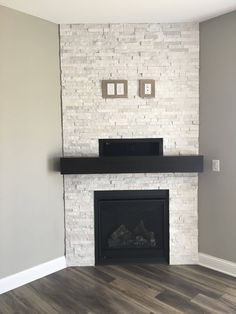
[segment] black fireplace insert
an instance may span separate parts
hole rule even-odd
[[[127,191],[94,191],[95,211],[95,260],[97,265],[102,264],[112,264],[134,262],[158,262],[169,263],[169,190],[129,190]]]

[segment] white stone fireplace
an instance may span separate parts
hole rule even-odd
[[[93,175],[65,176],[65,190],[67,191],[65,203],[66,205],[66,256],[68,265],[95,265],[94,216],[94,191],[109,190],[126,190],[169,189],[170,197],[169,201],[170,243],[170,264],[189,264],[196,263],[198,259],[197,205],[197,175],[181,174],[182,175],[164,174],[122,174],[120,175]]]
[[[65,156],[98,156],[98,139],[111,138],[164,138],[164,155],[198,155],[198,133],[199,113],[198,109],[199,39],[198,24],[123,24],[89,25],[60,25],[61,45],[62,90],[63,110],[63,131]],[[198,263],[198,221],[197,208],[198,178],[197,174],[171,174],[121,174],[65,175],[66,256],[68,265],[95,265],[94,216],[94,191],[118,190],[169,189],[170,264],[187,264]],[[128,99],[102,99],[101,94],[101,79],[128,79]],[[152,99],[143,99],[138,97],[138,82],[140,78],[154,79],[156,83],[156,97]]]

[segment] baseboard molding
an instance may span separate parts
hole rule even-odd
[[[63,256],[50,261],[31,268],[20,272],[10,276],[0,279],[0,294],[4,293],[11,290],[36,280],[46,276],[50,274],[63,269],[66,268],[66,261],[64,256]]]
[[[63,269],[66,268],[66,263],[65,256],[63,256],[50,261],[31,268],[26,270],[4,278],[0,279],[0,295],[6,292],[41,278]],[[236,263],[225,260],[212,256],[203,253],[199,253],[199,265],[236,277]]]
[[[209,255],[203,253],[199,253],[199,265],[215,270],[232,276],[235,277],[236,277],[236,263],[232,262],[222,259]]]

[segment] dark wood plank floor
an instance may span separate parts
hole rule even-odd
[[[0,313],[6,314],[11,313],[37,314],[50,313],[77,313],[81,314],[88,313],[111,314],[116,313],[123,314],[186,313],[236,313],[236,279],[199,266],[174,266],[145,264],[145,265],[102,266],[92,267],[71,267],[4,294],[0,296]]]

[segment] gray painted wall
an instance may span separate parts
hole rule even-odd
[[[200,24],[200,153],[205,155],[206,163],[206,170],[199,178],[199,251],[213,256],[231,261],[236,262],[236,166],[235,162],[236,150],[236,11],[235,12],[210,20]],[[220,159],[221,163],[221,172],[211,172],[211,159]]]
[[[55,24],[0,6],[0,145],[0,278],[64,255],[64,223],[63,200],[63,185],[62,178],[58,172],[53,171],[53,157],[62,155],[60,95],[59,47],[58,28]]]

